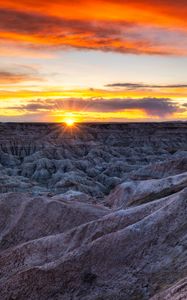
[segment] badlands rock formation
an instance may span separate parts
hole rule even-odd
[[[147,300],[172,300],[187,299],[187,123],[182,123],[152,124],[80,124],[71,129],[59,124],[0,124],[0,300],[14,299],[19,300],[31,299],[36,300],[83,300]]]

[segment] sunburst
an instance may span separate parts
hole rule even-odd
[[[71,118],[67,118],[69,119],[65,119],[65,124],[70,127],[74,126],[75,122],[75,120]]]

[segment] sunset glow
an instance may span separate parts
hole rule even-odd
[[[45,1],[23,0],[17,2],[10,0],[0,0],[0,121],[47,121],[58,122],[65,119],[68,111],[76,115],[76,120],[83,122],[94,121],[146,121],[185,120],[187,116],[187,81],[186,77],[187,61],[187,24],[186,20],[187,6],[186,1],[154,1],[150,0],[116,1],[97,0],[93,2],[82,0],[72,2],[64,0]]]

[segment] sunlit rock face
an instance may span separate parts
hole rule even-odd
[[[0,299],[26,299],[91,300],[112,299],[127,300],[147,299],[156,300],[172,300],[187,299],[186,279],[187,275],[187,123],[161,123],[158,124],[79,124],[69,127],[58,124],[0,124]]]

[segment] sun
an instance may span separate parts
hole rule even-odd
[[[71,127],[75,124],[75,120],[71,118],[69,118],[65,120],[66,125],[70,127]]]

